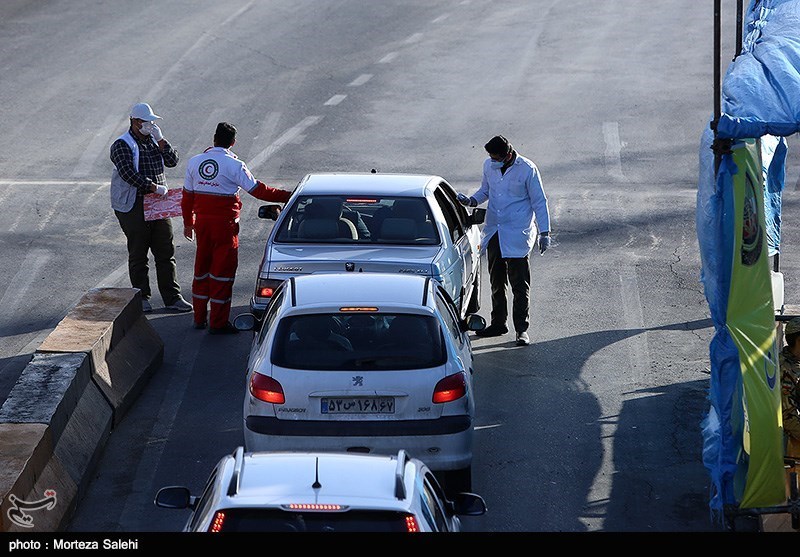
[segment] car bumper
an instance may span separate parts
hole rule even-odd
[[[382,454],[396,454],[399,449],[405,449],[428,464],[432,470],[441,471],[461,469],[471,465],[472,455],[473,423],[469,416],[444,417],[434,420],[374,421],[292,421],[260,416],[246,416],[244,432],[246,451],[307,451],[316,450],[362,452]]]

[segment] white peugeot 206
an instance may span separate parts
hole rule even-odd
[[[239,446],[233,453],[222,458],[212,472],[201,495],[193,495],[186,486],[167,486],[158,491],[154,502],[158,507],[192,510],[183,530],[189,532],[458,532],[463,529],[460,516],[481,516],[487,511],[483,497],[473,493],[446,494],[434,475],[424,463],[401,450],[394,456],[319,452],[314,453],[294,452],[247,453]]]
[[[475,404],[473,389],[473,353],[467,331],[485,328],[485,319],[473,313],[461,319],[451,298],[439,282],[428,277],[383,273],[333,273],[296,276],[278,286],[261,322],[249,313],[239,315],[233,322],[240,330],[257,329],[250,352],[243,417],[245,446],[248,451],[339,451],[359,453],[395,454],[403,448],[438,473],[449,492],[470,490]]]
[[[461,317],[477,312],[480,306],[480,254],[481,226],[485,217],[485,208],[467,209],[457,202],[457,192],[443,177],[431,175],[363,173],[311,173],[300,181],[285,208],[278,217],[273,205],[262,205],[259,210],[259,218],[278,218],[267,241],[250,304],[251,312],[260,317],[278,285],[290,277],[318,273],[343,272],[378,272],[421,275],[434,278],[440,282],[454,302]]]

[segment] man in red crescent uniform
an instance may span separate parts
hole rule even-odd
[[[260,200],[286,203],[291,196],[291,192],[267,186],[254,178],[247,166],[230,149],[235,144],[236,128],[228,122],[220,122],[214,136],[214,146],[190,159],[187,167],[181,205],[184,224],[184,237],[191,241],[197,240],[192,296],[195,328],[202,329],[208,326],[210,334],[228,334],[238,332],[229,321],[233,286],[238,265],[239,229],[239,218],[242,205],[239,195],[240,188]]]

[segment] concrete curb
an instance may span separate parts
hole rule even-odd
[[[89,291],[75,307],[43,342],[37,352],[68,353],[78,352],[90,354],[92,362],[93,377],[114,410],[114,425],[118,424],[146,381],[162,364],[164,348],[163,342],[142,313],[140,292],[136,289],[102,288]]]
[[[138,289],[96,289],[87,293],[50,334],[24,370],[0,410],[0,531],[33,532],[58,531],[65,527],[86,487],[111,430],[120,421],[152,374],[162,364],[164,345],[141,311],[141,298]]]

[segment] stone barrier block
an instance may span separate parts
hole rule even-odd
[[[53,454],[52,438],[47,424],[33,423],[0,423],[0,446],[2,450],[0,457],[0,513],[0,531],[8,531],[11,525],[8,512],[11,506],[10,494],[25,500],[31,492]]]
[[[91,377],[91,364],[88,354],[66,353],[37,353],[23,371],[0,410],[0,512],[0,530],[30,532],[58,530],[69,520],[80,497],[88,485],[89,479],[111,430],[113,412],[111,406]]]
[[[120,421],[152,374],[163,363],[164,343],[142,313],[140,290],[131,288],[101,288],[90,290],[57,326],[42,344],[37,353],[59,353],[82,352],[90,355],[94,380],[108,400],[114,410],[114,425]]]
[[[114,425],[120,420],[151,375],[163,362],[164,344],[142,313],[140,290],[103,288],[89,291],[45,339],[0,408],[0,531],[23,532],[49,532],[62,530],[68,523],[89,482],[100,455]]]

